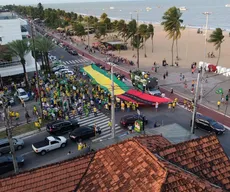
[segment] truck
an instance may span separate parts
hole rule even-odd
[[[151,95],[157,96],[161,96],[161,93],[158,87],[158,78],[154,77],[151,77],[149,72],[139,71],[141,70],[138,70],[134,71],[130,71],[130,75],[133,87],[140,90],[140,91],[149,93]]]
[[[59,148],[64,148],[67,144],[67,139],[65,137],[61,136],[49,136],[47,137],[43,140],[32,144],[32,149],[33,149],[35,153],[39,154],[44,155],[48,152]]]

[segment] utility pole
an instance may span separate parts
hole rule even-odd
[[[12,157],[13,163],[15,173],[16,175],[19,171],[17,162],[15,152],[14,145],[12,139],[12,133],[9,120],[9,106],[7,101],[6,99],[4,103],[3,107],[4,105],[4,110],[6,125],[6,133],[8,138],[9,146],[10,144],[10,149]]]
[[[197,107],[197,97],[199,89],[200,77],[200,73],[203,71],[200,71],[204,69],[202,67],[200,70],[199,68],[197,79],[196,91],[195,92],[194,105],[192,119],[191,129],[191,133],[194,134],[194,128],[196,115]]]
[[[203,67],[202,65],[203,69],[204,69],[205,66],[204,65],[206,59],[207,51],[207,36],[208,28],[208,24],[209,14],[210,16],[211,12],[205,12],[202,14],[206,15],[206,20],[205,31],[205,35],[204,50],[204,56]],[[204,80],[203,82],[205,70],[203,70],[202,69],[201,79],[201,83],[200,98],[200,103],[202,102],[203,94],[203,86]]]
[[[114,95],[114,75],[113,68],[114,66],[112,62],[111,65],[111,116],[112,132],[112,136],[110,137],[114,138],[115,136],[115,108],[114,104],[115,106]]]
[[[35,61],[36,75],[36,87],[37,93],[39,98],[41,111],[42,117],[43,118],[42,104],[41,100],[40,91],[40,86],[39,82],[40,82],[38,71],[37,61],[36,54],[35,44],[34,35],[34,26],[32,20],[31,23],[31,34],[33,45],[34,57]]]
[[[87,40],[88,46],[88,52],[90,49],[90,45],[89,32],[89,16],[88,9],[86,9],[87,11],[87,38],[88,42]]]
[[[137,46],[138,44],[137,49],[137,66],[139,70],[139,49],[140,41],[140,37],[138,33],[138,29],[139,15],[139,11],[138,10],[136,11],[137,15],[137,19],[136,23],[137,27],[136,25],[137,31],[137,35],[136,33],[137,37]]]

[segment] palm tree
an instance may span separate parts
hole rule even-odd
[[[127,25],[127,26],[126,41],[130,39],[131,39],[131,45],[132,43],[133,39],[136,34],[138,30],[137,25],[137,23],[135,19],[131,20]]]
[[[132,39],[132,42],[131,43],[134,48],[136,48],[137,52],[137,67],[139,70],[139,51],[143,46],[143,39],[140,34],[137,33],[137,35],[136,33]]]
[[[37,37],[39,38],[35,39],[35,45],[36,49],[40,51],[42,53],[45,63],[46,68],[47,66],[47,70],[50,74],[51,73],[49,61],[48,54],[49,51],[55,48],[55,46],[50,39],[48,39],[44,37]]]
[[[179,9],[174,6],[174,7],[169,8],[164,14],[162,18],[164,21],[160,24],[164,26],[164,30],[169,34],[167,34],[168,38],[173,40],[172,43],[171,51],[172,53],[172,64],[173,66],[174,54],[173,55],[174,44],[175,40],[179,39],[181,35],[180,36],[180,31],[182,27],[181,25],[183,22],[183,20],[179,18],[181,18],[182,14]]]
[[[152,54],[153,52],[153,40],[154,32],[154,28],[152,24],[149,24],[148,27],[148,31],[151,38],[152,44]]]
[[[215,65],[218,65],[220,57],[221,49],[221,44],[223,43],[224,39],[224,37],[223,32],[221,28],[215,28],[217,29],[213,31],[211,35],[210,33],[210,40],[209,38],[208,42],[213,43],[214,43],[215,49],[218,50],[219,50],[218,58],[217,60],[217,64]]]
[[[148,26],[145,24],[141,24],[138,28],[138,29],[140,35],[143,40],[144,52],[145,52],[144,56],[147,57],[146,52],[146,43],[147,39],[151,36],[150,35],[148,31]]]
[[[20,61],[23,67],[23,68],[25,79],[26,86],[29,87],[28,78],[25,65],[26,65],[26,63],[25,56],[30,52],[30,48],[29,44],[27,40],[15,40],[8,44],[8,50],[13,54],[11,55],[18,56],[20,59]]]

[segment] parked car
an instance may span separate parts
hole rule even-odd
[[[129,114],[131,115],[126,115],[121,118],[120,123],[121,127],[128,128],[129,126],[133,126],[136,120],[140,119],[141,121],[144,117],[144,121],[145,125],[148,124],[148,121],[146,117],[142,115],[139,116],[138,114]]]
[[[151,95],[160,97],[162,93],[160,93],[162,92],[158,89],[151,88],[146,91]]]
[[[74,75],[74,72],[72,71],[65,71],[62,73],[70,75]]]
[[[76,141],[88,139],[95,136],[95,135],[99,134],[99,135],[101,134],[101,130],[98,126],[95,134],[94,126],[89,126],[85,125],[87,126],[83,126],[79,128],[73,130],[69,135],[69,137],[71,140],[76,142]]]
[[[4,96],[0,96],[0,106],[2,106],[3,102],[9,102],[7,103],[11,105],[11,106],[15,105],[15,102],[14,97],[7,95],[2,95]]]
[[[79,127],[79,124],[77,120],[75,119],[69,119],[71,120],[66,121],[68,120],[58,120],[47,124],[46,129],[48,133],[53,134],[60,134],[64,133],[69,132]]]
[[[66,71],[66,72],[70,70],[66,68],[63,69],[59,69],[61,70],[55,72],[56,77],[57,76],[60,76],[62,73]]]
[[[60,65],[53,67],[52,70],[55,74],[56,71],[58,71],[62,69],[67,69],[68,67],[64,65]]]
[[[4,156],[0,157],[0,174],[3,174],[8,172],[14,170],[13,162],[12,157],[11,155],[7,155],[9,156]],[[16,156],[16,160],[19,167],[22,167],[24,164],[24,158],[21,156]]]
[[[195,125],[194,123],[195,128],[198,128],[203,129],[210,132],[215,132],[217,134],[223,134],[225,131],[225,127],[221,124],[217,122],[211,118],[200,114],[197,114],[195,118]],[[191,126],[192,124],[192,119],[191,121]]]
[[[16,94],[20,101],[21,100],[28,101],[30,99],[27,92],[23,89],[22,88],[18,88],[20,89],[17,89]]]
[[[10,152],[10,147],[8,139],[0,139],[0,156],[3,156],[1,155],[6,154]],[[12,138],[15,149],[15,150],[19,150],[23,148],[24,146],[24,141],[21,139],[16,138]]]
[[[49,136],[47,137],[43,140],[32,144],[32,148],[36,154],[40,153],[38,154],[44,155],[48,152],[59,148],[64,148],[67,144],[67,139],[65,137],[61,136]]]

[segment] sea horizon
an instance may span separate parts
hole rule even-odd
[[[172,2],[169,0],[157,0],[153,1],[145,0],[140,0],[132,1],[132,5],[129,0],[107,1],[101,1],[94,2],[82,2],[70,3],[48,4],[42,4],[46,8],[51,8],[64,10],[68,12],[74,12],[80,14],[97,16],[98,17],[105,12],[112,19],[123,19],[128,21],[132,18],[136,18],[135,10],[139,10],[139,22],[146,23],[160,24],[162,20],[162,16],[167,9],[173,6],[180,7],[184,7],[188,10],[182,11],[183,13],[182,19],[184,20],[183,24],[190,27],[197,28],[204,28],[206,21],[206,16],[201,13],[206,12],[211,12],[211,15],[209,16],[208,29],[214,29],[218,27],[222,28],[223,30],[230,31],[230,24],[226,18],[230,18],[230,7],[225,7],[226,4],[230,4],[230,0],[223,0],[221,3],[217,0],[212,0],[208,1],[202,0],[186,0],[188,1],[178,0]],[[150,12],[145,8],[151,8]]]

